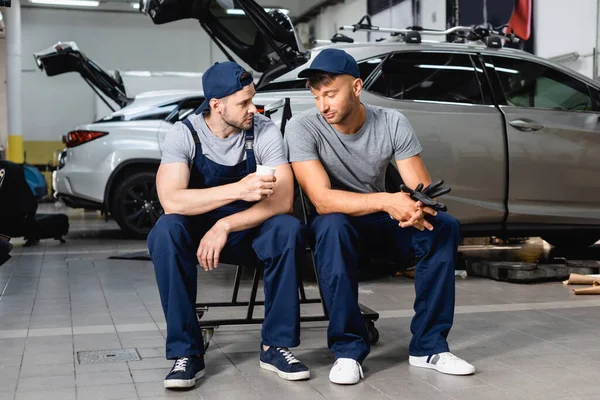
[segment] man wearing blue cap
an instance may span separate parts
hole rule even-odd
[[[167,324],[166,358],[176,361],[163,383],[168,388],[194,387],[196,380],[205,375],[204,346],[194,307],[197,293],[197,264],[207,271],[217,268],[221,255],[226,262],[248,265],[264,264],[265,317],[262,329],[262,342],[260,348],[260,366],[288,380],[309,379],[309,370],[287,349],[299,345],[299,309],[297,263],[304,250],[301,222],[290,215],[293,199],[293,174],[285,156],[281,132],[271,120],[259,114],[252,100],[255,93],[252,76],[236,63],[225,62],[212,65],[203,76],[203,88],[206,99],[194,114],[181,122],[177,122],[167,134],[162,147],[162,158],[156,181],[159,198],[165,212],[159,219],[148,237],[149,251],[153,262],[161,300]],[[257,174],[257,164],[274,168],[274,175]]]
[[[399,111],[360,103],[362,84],[358,65],[352,56],[339,49],[325,49],[316,56],[310,67],[301,72],[315,98],[317,107],[292,118],[287,125],[285,137],[289,160],[299,183],[316,209],[309,221],[309,228],[314,237],[315,259],[324,298],[329,313],[328,344],[336,359],[329,376],[330,381],[340,384],[355,384],[363,376],[361,364],[370,351],[368,332],[358,304],[358,279],[359,247],[379,256],[387,255],[396,260],[413,257],[417,260],[415,282],[416,296],[411,331],[413,335],[409,348],[409,363],[414,366],[434,369],[447,374],[465,375],[474,373],[474,367],[450,353],[446,339],[452,325],[455,299],[454,282],[454,264],[459,238],[459,222],[448,214],[423,205],[422,201],[415,201],[406,193],[385,193],[385,169],[393,156],[405,185],[414,190],[419,184],[429,185],[432,181],[420,156],[421,147],[407,119]]]

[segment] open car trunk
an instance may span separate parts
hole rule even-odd
[[[111,110],[116,111],[99,92],[113,101],[122,108],[131,103],[132,99],[128,98],[122,79],[117,71],[113,77],[99,66],[80,52],[75,42],[60,42],[40,52],[34,53],[34,58],[39,69],[45,71],[48,76],[53,76],[71,72],[78,72],[82,77],[102,99]]]
[[[155,24],[162,24],[184,19],[197,19],[202,27],[231,60],[232,59],[223,45],[235,54],[251,67],[254,71],[262,73],[257,89],[289,71],[306,62],[308,57],[297,37],[291,20],[279,10],[273,9],[268,12],[253,0],[140,0],[140,12],[149,15]]]

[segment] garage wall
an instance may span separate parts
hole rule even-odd
[[[75,41],[82,52],[105,69],[201,72],[212,64],[212,60],[224,59],[222,54],[196,22],[188,20],[162,25],[154,25],[148,17],[137,13],[130,13],[22,8],[23,132],[28,161],[34,163],[51,161],[52,155],[49,148],[61,147],[59,137],[79,124],[88,123],[100,116],[96,115],[95,95],[79,75],[74,73],[48,77],[36,67],[33,57],[33,53],[49,47],[59,41]],[[152,90],[152,81],[148,82],[148,90]]]
[[[420,13],[420,25],[426,29],[442,30],[446,30],[446,0],[421,0]],[[440,36],[431,36],[423,35],[422,40],[440,40]]]
[[[339,31],[339,27],[345,25],[351,25],[357,23],[363,16],[367,14],[367,0],[346,0],[346,2],[325,8],[322,13],[318,15],[312,23],[314,24],[314,38],[319,39],[329,39],[335,34],[339,32],[355,39],[355,41],[367,41],[367,33],[363,32]]]
[[[590,77],[593,73],[593,63],[592,52],[595,45],[597,30],[596,26],[597,0],[577,0],[576,7],[573,2],[566,2],[562,0],[535,0],[534,7],[534,21],[536,54],[547,58],[566,54],[572,52],[578,52],[581,56],[579,60],[564,62],[563,64]]]
[[[404,1],[372,16],[371,18],[373,25],[379,26],[385,28],[402,29],[413,25],[413,19],[414,21],[412,2],[409,0],[404,0]],[[387,38],[391,35],[388,33],[370,33],[370,39],[371,41],[381,38]]]
[[[313,24],[314,38],[323,39],[329,39],[337,32],[340,25],[351,25],[358,22],[367,12],[367,0],[348,0],[335,6],[328,7],[309,24]],[[412,4],[411,0],[406,0],[370,17],[373,24],[385,27],[403,28],[413,25],[413,15]],[[421,0],[421,25],[431,29],[446,29],[446,0]],[[372,41],[380,37],[388,37],[390,34],[380,34],[361,32],[341,31],[346,35],[352,37],[357,41]],[[430,38],[424,37],[424,39],[438,39],[434,37]]]

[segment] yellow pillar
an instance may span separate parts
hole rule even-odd
[[[7,154],[6,156],[8,160],[17,163],[24,163],[24,156],[23,139],[21,135],[17,135],[13,134],[9,134],[8,138],[7,149]]]

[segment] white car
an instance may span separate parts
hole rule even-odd
[[[241,16],[229,17],[219,1],[191,0],[168,1],[142,0],[141,8],[157,25],[185,18],[196,18],[216,43],[233,52],[261,77],[257,78],[255,104],[264,106],[289,97],[293,115],[314,106],[314,98],[297,75],[321,49],[331,46],[344,49],[357,60],[364,84],[361,99],[364,103],[398,109],[409,119],[423,148],[422,155],[432,178],[443,178],[453,191],[443,198],[450,211],[460,221],[463,236],[540,236],[553,245],[568,247],[584,247],[597,241],[600,236],[600,180],[594,178],[600,175],[600,84],[565,67],[520,50],[503,46],[502,38],[482,28],[452,28],[451,32],[436,32],[442,35],[451,34],[458,39],[447,42],[425,42],[417,31],[400,31],[388,41],[355,44],[342,36],[321,47],[304,52],[288,17],[274,9],[267,13],[253,0],[237,0],[235,4],[246,12]],[[119,74],[112,78],[73,46],[62,45],[36,55],[37,64],[50,75],[74,71],[123,108],[99,121],[79,127],[67,135],[67,147],[54,178],[56,197],[71,206],[100,209],[111,214],[125,231],[140,236],[147,234],[162,211],[155,191],[155,174],[160,158],[160,143],[172,124],[193,112],[203,99],[201,92],[148,92],[129,100]],[[386,189],[398,191],[400,179],[391,162],[386,179]],[[378,31],[375,27],[359,22],[353,28]],[[282,112],[272,115],[276,124],[280,124]]]
[[[106,216],[111,215],[125,233],[135,237],[145,237],[162,212],[155,186],[155,176],[161,158],[160,144],[173,124],[185,118],[197,109],[204,99],[202,91],[177,90],[146,92],[129,99],[118,71],[113,77],[82,53],[75,42],[60,42],[34,55],[38,66],[50,76],[71,72],[77,72],[98,91],[123,108],[111,113],[98,121],[80,126],[62,137],[66,147],[59,157],[59,165],[52,178],[54,197],[69,207],[101,210]],[[254,99],[259,108],[282,98],[278,96],[260,94]],[[309,93],[305,93],[307,107],[311,105]],[[109,102],[103,98],[106,104],[112,108]],[[279,124],[276,114],[273,119]]]

